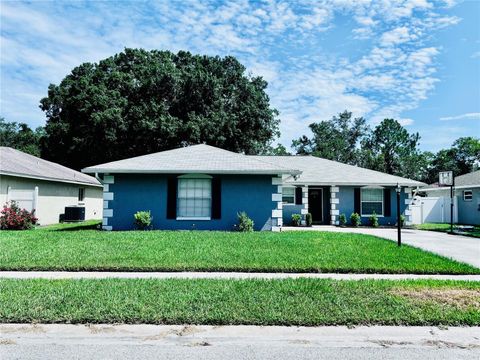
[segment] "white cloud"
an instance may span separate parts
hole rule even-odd
[[[454,116],[441,117],[440,120],[443,121],[462,120],[480,120],[480,113],[467,113],[463,114]]]
[[[383,34],[380,41],[383,46],[391,46],[399,44],[410,41],[410,40],[415,39],[415,36],[414,36],[409,33],[409,29],[407,27],[403,26],[404,27],[399,27],[387,32]]]
[[[471,56],[471,58],[476,59],[476,58],[480,58],[480,51],[476,51],[478,52],[474,52]]]

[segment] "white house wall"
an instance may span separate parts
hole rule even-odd
[[[44,225],[58,223],[60,214],[64,213],[65,206],[78,205],[78,188],[85,188],[84,207],[85,205],[85,219],[102,219],[102,213],[103,204],[102,195],[102,188],[98,187],[76,184],[65,183],[1,175],[0,179],[0,205],[2,206],[7,202],[8,198],[7,192],[9,187],[15,190],[33,190],[38,186],[38,191],[36,215],[39,219],[39,224]]]

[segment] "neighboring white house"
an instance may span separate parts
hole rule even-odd
[[[66,206],[85,206],[85,219],[101,219],[103,206],[102,193],[102,185],[95,178],[63,166],[22,152],[8,147],[0,147],[0,204],[1,208],[7,202],[13,200],[19,203],[20,207],[30,210],[35,209],[35,213],[39,220],[39,224],[44,225],[58,223],[61,215],[64,211]]]
[[[454,178],[455,179],[454,196],[454,222],[461,224],[480,225],[480,170]],[[429,186],[425,188],[420,189],[420,192],[425,193],[427,197],[414,197],[414,205],[412,209],[414,213],[414,222],[418,223],[429,222],[450,222],[450,187]]]

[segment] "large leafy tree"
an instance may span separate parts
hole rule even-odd
[[[43,127],[38,127],[33,131],[26,123],[8,122],[2,117],[0,117],[0,146],[11,147],[35,156],[40,156],[40,142],[44,134],[44,130]]]
[[[46,158],[77,169],[86,166],[192,144],[205,143],[233,151],[254,154],[264,152],[278,133],[279,122],[276,110],[270,107],[266,91],[267,83],[260,77],[247,76],[245,67],[233,57],[217,57],[193,55],[182,51],[176,54],[166,51],[147,51],[140,49],[126,49],[122,52],[97,63],[85,63],[77,67],[58,85],[49,85],[48,96],[41,100],[41,108],[47,115],[46,136],[42,146],[42,155]]]
[[[297,154],[308,154],[349,164],[356,164],[357,160],[359,143],[368,132],[368,128],[364,117],[352,118],[352,112],[344,111],[337,116],[333,116],[331,120],[322,121],[318,123],[312,123],[309,126],[313,134],[313,138],[309,138],[305,135],[298,139],[292,141],[292,148],[296,149]]]
[[[430,168],[425,182],[434,183],[438,181],[438,174],[442,171],[453,171],[456,176],[462,175],[468,173],[477,169],[480,164],[480,139],[472,137],[457,138],[450,148],[441,150],[432,156]]]
[[[417,178],[422,177],[415,169],[415,163],[422,160],[422,156],[418,149],[418,146],[420,137],[418,133],[411,134],[397,121],[393,119],[384,119],[362,143],[362,152],[368,161],[365,165],[370,168],[392,174],[402,176]]]

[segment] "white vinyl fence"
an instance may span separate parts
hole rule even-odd
[[[418,224],[434,222],[437,223],[446,223],[450,222],[450,208],[451,201],[450,197],[415,197],[410,205],[412,224]],[[454,197],[454,202],[453,221],[458,223],[458,218],[457,197]]]

